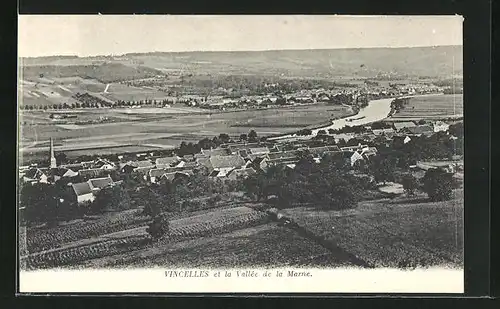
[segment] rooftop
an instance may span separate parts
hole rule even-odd
[[[236,167],[240,167],[245,165],[245,161],[244,160],[241,156],[237,155],[228,155],[224,156],[211,156],[209,160],[209,162],[212,168],[216,169],[225,168]]]
[[[113,179],[112,181],[111,177],[106,177],[102,178],[97,178],[91,179],[87,182],[91,185],[92,188],[97,188],[101,189],[110,186],[112,183],[113,185]]]
[[[72,187],[74,191],[77,196],[81,196],[87,194],[91,194],[92,192],[90,185],[86,182],[82,182],[84,183],[78,183],[72,184]]]

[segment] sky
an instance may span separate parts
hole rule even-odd
[[[359,16],[317,15],[215,15],[210,16],[194,15],[19,15],[18,28],[18,52],[20,57],[29,57],[63,55],[91,56],[96,55],[117,55],[134,52],[226,51],[309,49],[362,48],[373,47],[405,47],[451,45],[462,45],[462,26],[463,20],[461,16]]]

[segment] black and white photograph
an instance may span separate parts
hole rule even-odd
[[[278,283],[290,284],[290,291],[364,291],[363,285],[375,285],[369,290],[414,292],[426,290],[463,292],[464,200],[464,158],[462,17],[458,15],[408,16],[284,15],[18,15],[18,241],[20,284],[28,291],[51,291],[67,287],[69,291],[98,290],[102,287],[124,291],[199,291],[249,292],[288,291]],[[142,275],[132,275],[140,270],[153,275],[156,287]],[[421,279],[388,279],[397,275],[416,276]],[[106,283],[106,274],[121,274]]]

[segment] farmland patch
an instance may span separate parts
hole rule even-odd
[[[284,214],[290,217],[300,225],[320,236],[336,243],[343,249],[375,266],[388,267],[427,266],[447,266],[458,267],[463,266],[463,199],[459,198],[460,194],[456,193],[457,197],[453,200],[442,202],[421,202],[393,203],[389,200],[362,202],[357,209],[342,211],[320,211],[313,209],[298,208],[283,210]]]
[[[463,115],[463,94],[456,94],[454,95],[446,95],[424,96],[418,96],[411,98],[408,104],[403,107],[400,111],[393,115],[393,118],[417,118],[422,119],[440,117],[445,117]]]
[[[292,231],[272,223],[238,230],[221,235],[206,237],[169,244],[158,244],[146,249],[111,257],[88,262],[85,266],[98,267],[152,267],[156,266],[167,267],[282,267],[288,266],[301,267],[312,267],[320,265],[328,267],[336,267],[344,265],[332,256],[329,251],[298,235]]]

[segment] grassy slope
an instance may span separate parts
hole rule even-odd
[[[71,66],[57,65],[44,65],[22,66],[22,74],[23,78],[29,80],[39,78],[42,73],[44,77],[64,78],[77,76],[86,79],[95,79],[103,83],[132,79],[143,78],[149,77],[162,74],[161,72],[151,68],[145,67],[133,67],[118,63],[106,63],[98,65],[75,65]]]
[[[379,266],[395,267],[413,265],[439,265],[458,266],[463,265],[463,191],[457,191],[453,200],[442,202],[425,202],[403,199],[399,201],[385,200],[362,202],[356,210],[338,211],[320,211],[301,208],[284,210],[284,213],[294,219],[302,226],[317,234],[335,242],[349,252],[370,263]]]

